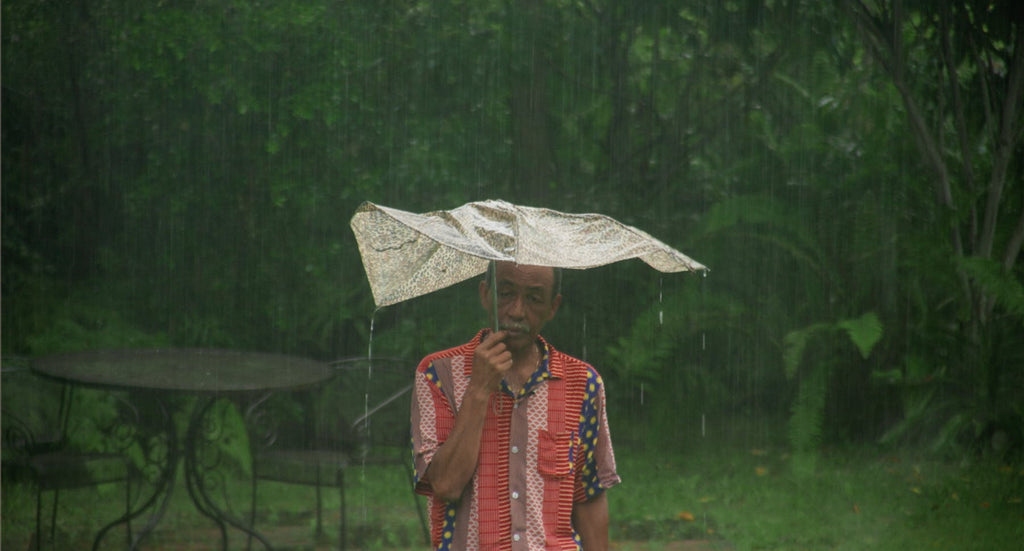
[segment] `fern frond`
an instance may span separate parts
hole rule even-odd
[[[818,324],[813,324],[804,328],[792,331],[786,334],[783,339],[783,357],[785,373],[788,378],[792,378],[796,373],[802,360],[804,350],[809,339],[813,334],[819,331],[829,329],[832,325],[820,323]]]
[[[873,348],[881,338],[883,331],[881,322],[874,312],[868,312],[859,318],[853,319],[843,320],[837,323],[837,327],[845,330],[851,340],[857,347],[860,352],[862,357],[866,359],[870,354]]]
[[[794,452],[810,452],[814,450],[820,445],[823,429],[824,411],[827,389],[827,366],[820,365],[802,376],[797,397],[792,406],[789,427],[790,442]]]
[[[792,207],[761,195],[746,195],[727,199],[713,205],[706,215],[697,234],[706,237],[744,226],[760,226],[769,228],[773,231],[754,234],[755,237],[767,240],[791,254],[797,259],[812,266],[814,270],[820,272],[824,255],[817,241],[817,234],[802,222],[803,218],[793,215]]]
[[[1012,273],[1006,270],[995,260],[976,257],[958,258],[958,265],[964,272],[981,286],[985,292],[991,296],[1010,313],[1020,317],[1024,317],[1024,285],[1014,277]]]

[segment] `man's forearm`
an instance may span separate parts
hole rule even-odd
[[[490,394],[485,390],[476,390],[470,389],[466,394],[452,430],[448,438],[437,450],[426,472],[426,479],[437,498],[448,502],[457,501],[476,470],[487,408]]]
[[[603,492],[591,500],[574,504],[572,516],[574,526],[582,541],[584,551],[606,551],[609,547],[609,539],[608,535],[609,517],[607,495]]]

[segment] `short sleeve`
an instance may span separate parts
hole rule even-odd
[[[586,394],[581,408],[579,429],[580,443],[574,497],[575,501],[585,501],[595,497],[605,490],[622,482],[616,471],[615,460],[605,406],[605,393],[602,379],[595,369],[589,368]]]

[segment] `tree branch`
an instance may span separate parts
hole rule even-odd
[[[948,209],[947,214],[952,216],[955,210],[948,170],[940,148],[930,130],[920,108],[915,100],[901,68],[903,52],[896,49],[896,42],[887,42],[882,27],[871,14],[870,9],[860,0],[847,0],[858,27],[866,36],[868,45],[874,55],[887,69],[903,101],[909,119],[911,130],[926,164],[935,174],[935,189],[937,201]],[[954,221],[949,224],[950,235],[955,255],[959,257],[965,257],[964,245],[959,227]],[[966,274],[960,269],[959,278],[968,303],[974,304],[973,292]],[[894,4],[892,20],[888,22],[894,30],[894,41],[902,25],[899,16],[901,12],[898,0]],[[886,64],[885,51],[892,59]]]
[[[935,185],[937,198],[941,204],[952,210],[954,206],[947,167],[942,157],[941,150],[931,132],[906,80],[904,71],[900,68],[904,65],[902,60],[903,52],[897,49],[897,44],[886,39],[884,32],[863,2],[856,1],[853,8],[858,26],[868,35],[868,42],[876,56],[887,69],[902,99],[910,120],[911,128],[926,163],[936,175]],[[900,34],[901,21],[896,18],[888,22],[893,29],[893,36]],[[957,251],[961,256],[963,252],[961,244]],[[894,14],[899,12],[898,8],[893,9]],[[955,241],[960,241],[958,236]]]
[[[1013,269],[1024,244],[1024,209],[1021,210],[1016,227],[1007,244],[1003,261],[1004,268],[1008,271]]]
[[[895,71],[886,53],[893,55],[885,40],[881,25],[871,14],[869,8],[859,0],[849,0],[845,3],[848,11],[854,19],[857,26],[862,32],[868,47],[872,52],[874,58],[881,63],[884,69],[891,74]]]
[[[939,25],[942,56],[950,89],[953,97],[953,111],[957,138],[962,157],[964,182],[970,197],[975,197],[975,179],[967,126],[964,115],[964,107],[954,55],[950,41],[950,28],[949,21],[951,14],[951,4],[946,4],[939,15]],[[976,252],[977,249],[977,212],[972,201],[969,235],[969,241]],[[978,67],[979,72],[984,68]]]
[[[994,127],[993,103],[991,89],[991,83],[988,75],[991,73],[991,52],[985,51],[983,56],[978,50],[978,46],[976,42],[977,29],[971,28],[972,32],[967,35],[967,43],[974,59],[977,70],[979,85],[985,117],[985,123],[984,127],[987,133],[991,133],[990,138],[995,141]]]
[[[1013,46],[1014,52],[1013,58],[1009,71],[1009,81],[999,123],[1000,128],[993,152],[993,163],[980,240],[979,255],[987,258],[991,257],[998,217],[998,213],[1007,176],[1008,167],[1015,149],[1018,132],[1017,126],[1020,122],[1018,117],[1024,97],[1024,33],[1018,29]]]

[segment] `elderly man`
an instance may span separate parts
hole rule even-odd
[[[559,269],[497,262],[495,270],[499,331],[482,330],[467,344],[426,356],[418,366],[412,409],[413,440],[418,492],[429,496],[432,544],[438,550],[508,549],[513,550],[559,549],[601,551],[608,548],[608,505],[604,490],[619,483],[605,411],[605,395],[602,380],[594,367],[554,349],[539,335],[543,326],[555,316],[561,302]],[[495,309],[489,276],[479,284],[480,302],[493,320]]]

